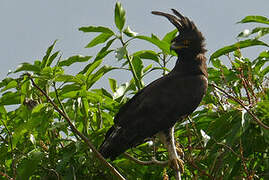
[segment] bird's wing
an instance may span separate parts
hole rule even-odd
[[[165,124],[169,126],[173,125],[180,118],[185,116],[189,114],[198,106],[201,99],[205,92],[200,89],[206,89],[206,78],[202,75],[183,77],[178,73],[171,73],[163,77],[154,81],[137,94],[120,109],[114,120],[115,124],[124,127],[132,127],[137,128],[141,125],[145,124],[145,129],[150,128],[146,126],[159,126],[155,128],[158,129]]]

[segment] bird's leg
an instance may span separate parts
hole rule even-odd
[[[175,144],[174,135],[174,126],[167,131],[161,132],[158,134],[160,139],[167,148],[168,152],[169,159],[170,165],[176,172],[176,176],[178,176],[177,180],[178,179],[180,179],[180,172],[183,172],[184,170],[184,164],[183,160],[181,160],[179,155],[183,154],[181,153],[177,154],[177,148]]]
[[[181,146],[176,140],[175,145],[176,143],[175,147],[176,145],[176,151],[180,158],[183,158],[184,156],[184,152],[180,146]]]

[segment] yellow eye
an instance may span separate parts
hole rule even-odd
[[[183,40],[183,44],[186,46],[188,46],[190,43],[190,41],[188,40]]]

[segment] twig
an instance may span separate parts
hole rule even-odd
[[[44,90],[43,90],[38,86],[37,86],[29,73],[25,74],[28,76],[33,86],[39,90],[53,106],[56,111],[62,116],[64,117],[64,118],[68,123],[73,133],[77,134],[88,146],[95,154],[98,159],[106,166],[110,169],[113,174],[121,180],[125,180],[125,179],[111,164],[104,159],[104,158],[98,151],[94,146],[88,139],[87,137],[83,135],[80,131],[78,131],[71,121],[67,114],[62,111],[53,101]]]
[[[186,158],[185,158],[190,165],[194,168],[200,172],[202,173],[200,174],[204,174],[203,175],[208,177],[210,179],[214,179],[212,176],[205,171],[201,169],[197,166],[193,160],[191,160],[187,155]]]
[[[144,165],[157,165],[164,166],[168,165],[168,161],[159,161],[154,157],[152,157],[152,160],[148,161],[143,161],[136,158],[125,152],[124,155],[129,159],[137,163],[137,164]]]
[[[14,156],[14,152],[12,140],[13,136],[12,138],[12,134],[9,130],[7,126],[4,121],[0,118],[3,125],[7,132],[10,143],[12,158],[12,164],[13,176],[15,180],[17,174],[15,162]]]
[[[241,101],[234,97],[230,95],[225,91],[219,87],[211,83],[208,84],[210,85],[217,89],[223,93],[229,98],[233,100],[239,104],[251,115],[258,125],[259,125],[265,129],[269,130],[269,127],[267,126],[256,117],[251,110],[246,107]]]
[[[6,174],[0,171],[0,175],[4,177],[5,177],[10,180],[15,180]]]
[[[240,152],[241,158],[243,165],[244,170],[247,176],[247,179],[249,180],[253,179],[250,177],[250,174],[247,168],[247,167],[243,153],[243,149],[241,139],[240,140]]]
[[[143,88],[143,85],[142,85],[140,80],[138,78],[134,67],[132,63],[132,60],[129,55],[127,49],[125,49],[126,51],[125,56],[126,54],[126,58],[130,67],[132,75],[133,75],[135,82],[139,91],[140,90]],[[122,36],[123,35],[119,36],[119,39],[121,43],[123,46],[123,47],[126,46],[127,42],[124,42]]]

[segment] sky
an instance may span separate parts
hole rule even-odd
[[[114,8],[116,1],[110,0],[43,0],[0,0],[0,20],[1,24],[0,29],[0,80],[6,77],[9,70],[14,70],[20,63],[25,62],[33,63],[37,59],[42,59],[48,46],[51,45],[54,40],[58,39],[56,50],[60,50],[64,59],[70,56],[80,54],[85,55],[95,55],[101,46],[91,49],[83,48],[94,36],[89,35],[78,31],[79,27],[92,25],[97,26],[106,26],[116,30],[114,23]],[[132,1],[122,0],[121,2],[126,12],[126,23],[135,31],[142,35],[149,35],[153,33],[161,37],[168,32],[174,29],[167,19],[152,15],[150,12],[154,10],[169,12],[171,8],[176,9],[183,14],[193,20],[205,37],[208,51],[206,55],[209,59],[210,54],[223,46],[232,44],[237,41],[236,37],[243,29],[254,27],[249,24],[235,24],[247,15],[260,15],[268,17],[269,13],[268,9],[269,5],[268,0],[197,0],[138,0]],[[133,50],[140,49],[152,49],[152,45],[150,45],[144,41],[132,44]],[[258,56],[257,49],[249,48],[246,53],[254,57]],[[75,73],[81,70],[82,66],[75,66],[68,70],[68,73]],[[122,78],[121,74],[117,72],[111,72],[115,78]],[[112,59],[108,64],[114,61]],[[107,81],[102,83],[108,83]]]

